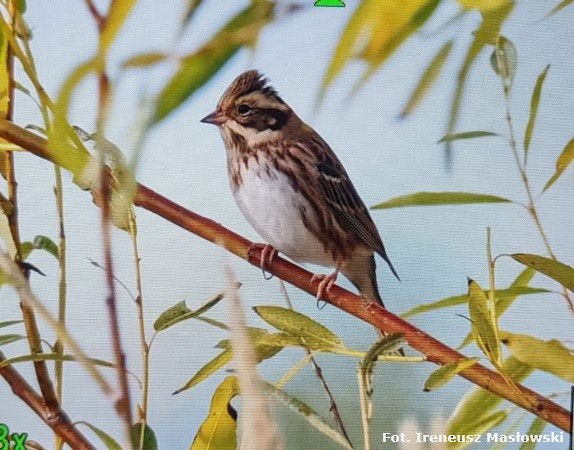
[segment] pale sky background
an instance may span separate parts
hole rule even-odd
[[[457,70],[480,18],[474,13],[443,29],[443,25],[457,10],[456,2],[445,0],[428,24],[414,37],[352,98],[347,97],[364,66],[359,61],[350,65],[330,89],[320,110],[312,112],[320,84],[337,40],[356,3],[350,0],[345,8],[310,8],[265,28],[254,51],[241,50],[208,85],[149,134],[138,165],[137,180],[165,196],[258,242],[258,238],[236,208],[228,187],[223,144],[216,129],[198,121],[212,110],[230,81],[245,69],[258,68],[267,75],[285,100],[329,142],[345,166],[368,207],[396,196],[421,191],[465,191],[498,195],[522,201],[526,199],[509,146],[501,139],[486,138],[456,143],[452,172],[446,173],[442,147],[436,143],[444,133]],[[399,314],[419,304],[466,292],[467,275],[487,287],[485,240],[487,225],[492,229],[494,253],[546,253],[527,212],[515,205],[473,205],[376,211],[371,212],[402,282],[397,282],[379,259],[378,279],[387,307]],[[540,21],[556,2],[521,2],[502,30],[515,44],[519,55],[512,105],[514,123],[521,142],[528,117],[531,92],[538,74],[550,63],[529,160],[534,191],[539,192],[553,172],[557,155],[573,136],[574,98],[573,70],[574,50],[574,8],[568,8],[549,19]],[[241,292],[246,306],[267,304],[284,305],[276,280],[264,281],[258,269],[144,211],[138,211],[147,329],[164,309],[184,299],[192,310],[225,286],[224,264],[230,265],[243,285]],[[110,71],[115,87],[113,109],[107,131],[108,138],[131,155],[141,98],[152,98],[169,78],[176,65],[120,73],[119,63],[140,52],[161,51],[183,55],[192,51],[248,2],[206,1],[180,41],[176,44],[176,30],[186,1],[157,2],[139,1],[111,54]],[[226,375],[223,371],[190,391],[170,395],[218,352],[213,346],[227,335],[198,322],[187,321],[155,339],[151,360],[150,422],[162,448],[187,449],[207,412],[213,391]],[[112,360],[102,272],[90,265],[88,258],[101,261],[99,213],[88,194],[78,189],[65,174],[65,192],[69,274],[69,328],[90,356]],[[54,99],[67,75],[95,52],[98,34],[82,0],[29,3],[26,18],[34,34],[32,45],[40,78]],[[459,378],[437,392],[422,393],[422,385],[435,365],[388,365],[377,368],[373,444],[379,449],[382,432],[397,432],[397,422],[412,417],[424,424],[433,416],[447,417],[471,384]],[[57,239],[53,167],[34,156],[18,154],[16,160],[19,184],[22,238],[29,241],[41,233]],[[485,130],[507,134],[500,81],[489,66],[490,49],[481,55],[469,78],[458,131]],[[572,342],[572,316],[557,294],[521,297],[500,322],[503,330]],[[111,404],[77,364],[66,364],[64,407],[73,420],[87,420],[120,439],[122,430]],[[571,231],[574,171],[569,170],[539,202],[541,218],[560,260],[573,265],[574,243]],[[355,370],[356,360],[324,355],[318,358],[341,406],[355,443],[361,442]],[[376,337],[371,327],[328,306],[319,311],[310,295],[288,288],[297,309],[333,329],[349,347],[366,348]],[[415,116],[403,121],[396,119],[427,63],[448,38],[457,36],[457,43],[441,78]],[[0,382],[1,422],[50,447],[51,431]],[[457,346],[469,330],[464,306],[416,317],[411,321],[449,345]],[[118,301],[129,368],[139,375],[141,371],[135,306],[127,294],[118,288]],[[49,276],[33,278],[33,288],[45,305],[55,312],[57,305],[58,269],[52,257],[37,251],[30,260]],[[78,87],[69,121],[93,132],[96,109],[96,84],[92,78]],[[306,369],[286,389],[328,417],[328,403],[310,369]],[[130,239],[126,234],[114,229],[115,274],[134,291],[134,273]],[[288,449],[300,448],[315,431],[278,407]],[[260,366],[260,374],[274,382],[305,353],[290,349]],[[567,384],[549,374],[534,374],[525,384],[541,393],[566,392]],[[21,125],[42,123],[33,103],[22,95],[17,98],[15,120]],[[496,284],[505,288],[523,268],[508,258],[499,260]],[[11,289],[2,288],[2,321],[21,318],[16,297]],[[9,357],[27,352],[26,345],[13,344],[2,349]],[[228,312],[223,301],[210,316],[226,321]],[[537,276],[533,285],[556,289],[555,285]],[[250,325],[265,326],[251,311],[247,310]],[[33,380],[31,366],[21,364],[17,369]],[[140,392],[132,378],[132,399],[139,402]],[[338,448],[320,436],[320,448]],[[465,350],[470,357],[480,355],[474,346]],[[53,334],[44,323],[45,337],[51,341]],[[115,372],[104,370],[110,381],[115,382]],[[21,83],[31,86],[18,71]],[[532,421],[526,416],[521,429]],[[509,429],[511,420],[498,431]]]

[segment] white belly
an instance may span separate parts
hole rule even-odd
[[[301,218],[300,208],[309,208],[308,202],[291,188],[287,177],[279,172],[274,172],[271,177],[262,170],[257,174],[255,170],[242,171],[242,185],[233,192],[237,204],[249,223],[262,238],[276,249],[293,260],[300,262],[307,262],[324,266],[334,266],[331,256],[325,252],[323,245],[305,226]],[[253,164],[254,160],[249,161]]]

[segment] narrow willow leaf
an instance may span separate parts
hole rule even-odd
[[[430,391],[435,390],[441,387],[449,381],[456,375],[465,369],[472,366],[478,362],[480,358],[464,358],[459,361],[447,364],[442,366],[433,372],[431,374],[425,382],[423,391]]]
[[[262,28],[273,19],[274,2],[261,0],[252,2],[248,7],[239,13],[232,19],[212,38],[197,51],[183,59],[178,70],[160,93],[156,103],[153,120],[156,123],[162,120],[211,79],[214,74],[243,46],[252,44],[257,38]]]
[[[525,435],[536,436],[541,435],[545,428],[547,424],[547,422],[539,417],[538,417],[533,421]],[[523,442],[519,450],[535,450],[537,447],[537,443],[533,441]]]
[[[194,15],[196,11],[203,2],[203,0],[187,0],[187,4],[185,12],[183,18],[181,28],[181,30],[185,29],[185,28],[190,22]]]
[[[560,342],[556,340],[543,341],[528,335],[505,332],[500,331],[500,336],[501,340],[508,348],[514,357],[526,364],[536,369],[550,373],[571,383],[574,383],[574,355]]]
[[[166,60],[170,56],[167,54],[156,52],[146,53],[141,54],[131,57],[122,63],[122,68],[135,68],[148,67],[157,64]]]
[[[543,192],[553,185],[555,182],[568,167],[574,159],[574,137],[567,144],[558,158],[556,162],[556,171],[543,188]]]
[[[501,351],[497,320],[495,314],[494,305],[475,281],[469,279],[468,294],[468,304],[473,336],[477,344],[482,351],[489,359],[494,364],[500,368],[502,355]]]
[[[465,132],[450,134],[444,136],[436,143],[439,144],[445,142],[450,142],[459,140],[470,139],[492,136],[500,136],[498,133],[485,131],[473,131],[469,132]]]
[[[530,108],[530,114],[524,137],[524,151],[526,155],[528,154],[533,133],[537,115],[540,100],[543,84],[547,74],[550,67],[551,66],[547,65],[543,72],[538,76],[532,95],[531,99]]]
[[[58,247],[51,239],[43,235],[39,235],[34,238],[33,245],[34,249],[44,250],[53,256],[57,259],[59,258],[59,252]]]
[[[232,353],[230,349],[226,349],[199,369],[197,373],[188,381],[180,388],[173,392],[173,395],[177,394],[183,391],[191,388],[197,385],[222,368],[230,362],[232,358]]]
[[[446,433],[453,435],[481,434],[489,430],[503,421],[506,417],[508,413],[505,411],[494,411],[502,403],[503,398],[487,391],[479,387],[474,387],[463,397],[448,420]],[[503,372],[517,382],[524,380],[534,370],[513,357],[509,357],[503,364]],[[464,446],[449,445],[449,449],[460,449]]]
[[[155,433],[151,427],[147,424],[145,424],[145,428],[142,429],[143,423],[136,423],[131,426],[130,431],[132,443],[134,449],[157,450],[158,446],[157,439]],[[142,430],[143,432],[143,442],[142,439]]]
[[[476,420],[472,422],[472,426],[467,426],[468,430],[467,436],[483,435],[487,431],[501,424],[507,419],[509,412],[505,410],[501,411],[497,411],[489,414],[479,413],[480,420]],[[461,450],[468,447],[473,443],[470,439],[465,442],[449,442],[446,448],[450,450]],[[457,433],[449,432],[448,435],[460,435]]]
[[[448,205],[463,204],[486,203],[511,203],[511,200],[497,196],[491,195],[462,192],[420,192],[412,194],[396,197],[385,202],[375,205],[370,209],[385,209],[402,207],[421,206]]]
[[[111,450],[123,450],[120,444],[108,434],[102,430],[87,422],[83,421],[79,421],[75,424],[81,424],[86,426],[92,430],[98,437],[106,447],[106,449]]]
[[[461,294],[463,295],[452,296],[438,301],[417,306],[402,314],[401,317],[406,318],[431,311],[468,303],[468,294]],[[519,296],[550,292],[546,289],[523,286],[515,286],[505,289],[496,290],[495,294],[497,302],[496,306],[497,318],[504,311],[499,309],[499,303],[506,303],[513,300]],[[485,291],[485,295],[487,295],[489,291]]]
[[[482,21],[479,27],[472,34],[474,38],[468,49],[456,78],[457,82],[452,99],[446,135],[453,134],[458,126],[460,111],[468,77],[474,64],[484,48],[488,45],[494,45],[499,37],[501,28],[503,24],[510,14],[516,4],[513,0],[509,0],[501,3],[499,7],[489,10],[482,11]],[[449,168],[452,160],[452,142],[446,141],[445,154],[447,166]]]
[[[503,6],[508,3],[508,0],[457,0],[462,7],[466,9],[476,9],[480,11],[487,11],[499,8]]]
[[[513,259],[525,265],[533,268],[537,271],[553,279],[569,290],[574,291],[574,268],[560,262],[540,255],[516,253],[511,255]]]
[[[239,394],[239,380],[234,376],[229,376],[217,387],[212,397],[209,413],[201,425],[189,450],[231,450],[237,448],[237,413],[230,403],[233,398]]]
[[[572,3],[574,2],[574,0],[561,0],[563,1],[556,6],[548,13],[547,17],[552,15],[558,12],[568,6]]]
[[[253,327],[248,327],[247,330],[248,335],[254,347],[257,360],[259,362],[272,357],[280,351],[286,346],[301,346],[300,340],[284,333],[270,333],[264,329]],[[216,348],[227,349],[232,350],[230,339],[223,339],[216,346]]]
[[[28,354],[5,359],[0,362],[0,368],[8,366],[12,364],[24,362],[53,361],[77,361],[76,357],[72,355],[63,355],[55,353],[38,353],[34,354]],[[109,368],[113,368],[114,364],[104,360],[92,358],[85,358],[89,363]]]
[[[400,115],[402,118],[406,117],[412,113],[420,103],[439,75],[452,49],[453,41],[451,40],[444,44],[444,45],[434,57],[419,80],[417,85]]]
[[[331,427],[325,419],[305,403],[267,382],[264,382],[266,390],[275,397],[275,398],[317,430],[344,448],[352,450],[353,448],[341,433],[337,430]]]
[[[503,80],[504,85],[507,90],[511,88],[515,74],[517,65],[517,52],[513,42],[503,36],[499,36],[494,49],[491,55],[490,62],[493,69]]]
[[[8,334],[4,335],[0,335],[0,346],[9,344],[21,340],[26,339],[26,336],[18,334]]]
[[[343,343],[337,336],[324,326],[308,317],[292,309],[272,306],[259,306],[252,309],[264,320],[271,325],[281,331],[301,339],[302,344],[312,349],[327,351],[337,348],[344,347]]]
[[[14,320],[10,321],[0,322],[0,328],[11,326],[16,324],[23,323],[23,320]]]
[[[223,293],[219,293],[210,299],[203,305],[201,307],[194,311],[188,308],[185,301],[178,302],[178,303],[161,313],[154,323],[154,330],[157,332],[162,331],[178,323],[194,317],[196,317],[206,312],[216,305],[223,299],[224,295]]]
[[[99,50],[102,55],[105,55],[114,41],[116,37],[136,2],[136,0],[116,0],[111,3],[110,9],[107,14],[104,28],[100,36],[100,43]]]

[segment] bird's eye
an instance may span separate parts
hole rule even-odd
[[[252,112],[252,108],[249,105],[245,104],[240,104],[237,109],[240,115],[247,115]]]

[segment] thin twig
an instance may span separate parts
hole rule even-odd
[[[336,402],[334,396],[331,391],[322,372],[322,369],[316,360],[312,352],[301,339],[301,345],[306,352],[314,368],[315,373],[329,399],[330,405],[329,410],[332,414],[335,421],[341,432],[349,444],[352,445],[341,416]],[[289,308],[293,310],[293,306],[285,285],[284,281],[280,279],[279,282],[281,292]]]

